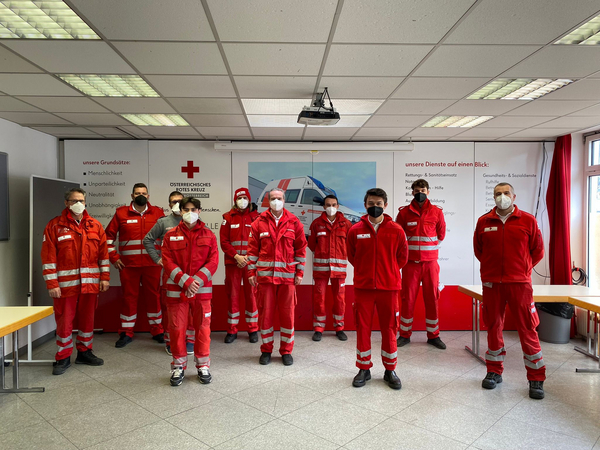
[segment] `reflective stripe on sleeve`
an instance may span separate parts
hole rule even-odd
[[[56,269],[56,263],[51,263],[49,264],[43,264],[42,269],[45,270],[51,270]]]

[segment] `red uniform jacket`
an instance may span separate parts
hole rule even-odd
[[[148,254],[142,242],[144,238],[160,217],[164,216],[163,208],[153,206],[148,203],[146,211],[141,215],[133,206],[133,202],[128,206],[122,206],[117,209],[111,221],[106,229],[106,232],[110,262],[114,264],[117,260],[121,259],[125,266],[135,267],[152,266],[156,265]],[[117,252],[115,242],[118,234],[119,247]]]
[[[168,231],[163,239],[162,252],[163,268],[163,285],[166,289],[166,297],[186,299],[185,293],[194,280],[198,281],[200,287],[196,295],[201,299],[210,299],[212,295],[212,278],[217,269],[218,263],[218,250],[216,236],[203,222],[198,221],[194,228],[190,230],[185,222],[181,221],[178,226]]]
[[[90,294],[99,293],[99,281],[109,281],[110,275],[110,263],[108,257],[106,236],[102,225],[84,210],[80,225],[73,219],[69,210],[65,208],[61,215],[51,220],[46,226],[44,233],[41,256],[43,267],[43,276],[48,289],[61,288],[61,297],[80,295],[79,293]]]
[[[354,266],[354,287],[360,289],[401,290],[401,280],[400,269],[408,262],[408,246],[406,236],[401,226],[394,222],[391,217],[386,214],[376,233],[366,214],[362,217],[360,221],[352,226],[348,234],[347,245],[349,262]]]
[[[434,205],[427,199],[420,209],[415,199],[408,205],[399,208],[398,214],[396,218],[396,222],[401,225],[407,235],[409,254],[409,260],[414,261],[436,261],[438,258],[438,251],[441,241],[444,240],[446,232],[446,224],[442,209]]]
[[[544,256],[544,247],[541,232],[534,216],[518,209],[516,206],[504,225],[498,216],[495,208],[478,219],[474,235],[474,249],[475,255],[480,262],[481,282],[502,283],[531,283],[531,275],[532,269]]]
[[[338,211],[334,222],[332,225],[324,211],[320,217],[313,221],[310,227],[310,235],[308,241],[308,246],[314,254],[313,263],[313,278],[345,278],[347,269],[347,248],[346,241],[348,232],[352,224],[344,217],[343,213]]]
[[[233,257],[237,254],[242,255],[247,255],[248,237],[250,233],[252,222],[257,219],[259,215],[256,211],[250,211],[250,206],[243,211],[234,207],[227,213],[223,214],[223,222],[220,228],[220,242],[221,248],[225,255],[225,265],[238,265]]]
[[[250,263],[248,267],[248,277],[256,276],[258,283],[287,284],[294,284],[295,275],[303,276],[305,267],[307,242],[304,233],[304,227],[296,217],[285,208],[277,226],[270,209],[264,212],[253,222],[249,238],[248,251]]]

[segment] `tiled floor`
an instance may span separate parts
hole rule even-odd
[[[464,351],[464,345],[470,343],[470,332],[446,332],[441,335],[449,348],[443,352],[425,344],[425,333],[415,333],[410,345],[399,350],[398,373],[404,385],[400,391],[392,391],[382,382],[382,362],[376,358],[372,381],[358,390],[350,385],[355,372],[355,333],[348,333],[350,341],[340,342],[329,332],[320,343],[311,341],[312,332],[297,332],[294,365],[286,368],[276,356],[268,367],[258,365],[259,344],[249,344],[245,332],[232,344],[223,344],[224,333],[212,333],[212,384],[200,385],[192,363],[182,387],[169,386],[169,358],[161,346],[142,333],[125,349],[114,349],[115,334],[95,335],[94,352],[105,360],[104,367],[72,366],[63,376],[51,376],[51,366],[21,366],[21,381],[24,386],[46,386],[45,394],[0,394],[0,449],[9,449],[205,449],[358,449],[589,449],[600,450],[600,374],[575,374],[575,367],[597,367],[597,363],[574,351],[573,344],[557,345],[542,343],[547,369],[546,398],[540,402],[529,399],[517,333],[506,333],[507,359],[503,383],[493,392],[480,388],[486,369]],[[55,344],[51,341],[34,352],[37,359],[52,359]],[[379,354],[380,334],[373,333],[373,354]]]

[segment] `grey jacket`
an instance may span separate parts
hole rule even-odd
[[[177,226],[181,221],[183,217],[171,214],[160,218],[144,238],[143,243],[144,246],[149,255],[155,263],[158,263],[161,258],[161,253],[155,248],[155,241],[159,239],[163,239],[167,231]]]

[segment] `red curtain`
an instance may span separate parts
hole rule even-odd
[[[570,202],[571,180],[571,134],[556,138],[546,198],[550,229],[549,252],[548,258],[552,285],[572,285],[571,270],[570,237]]]

